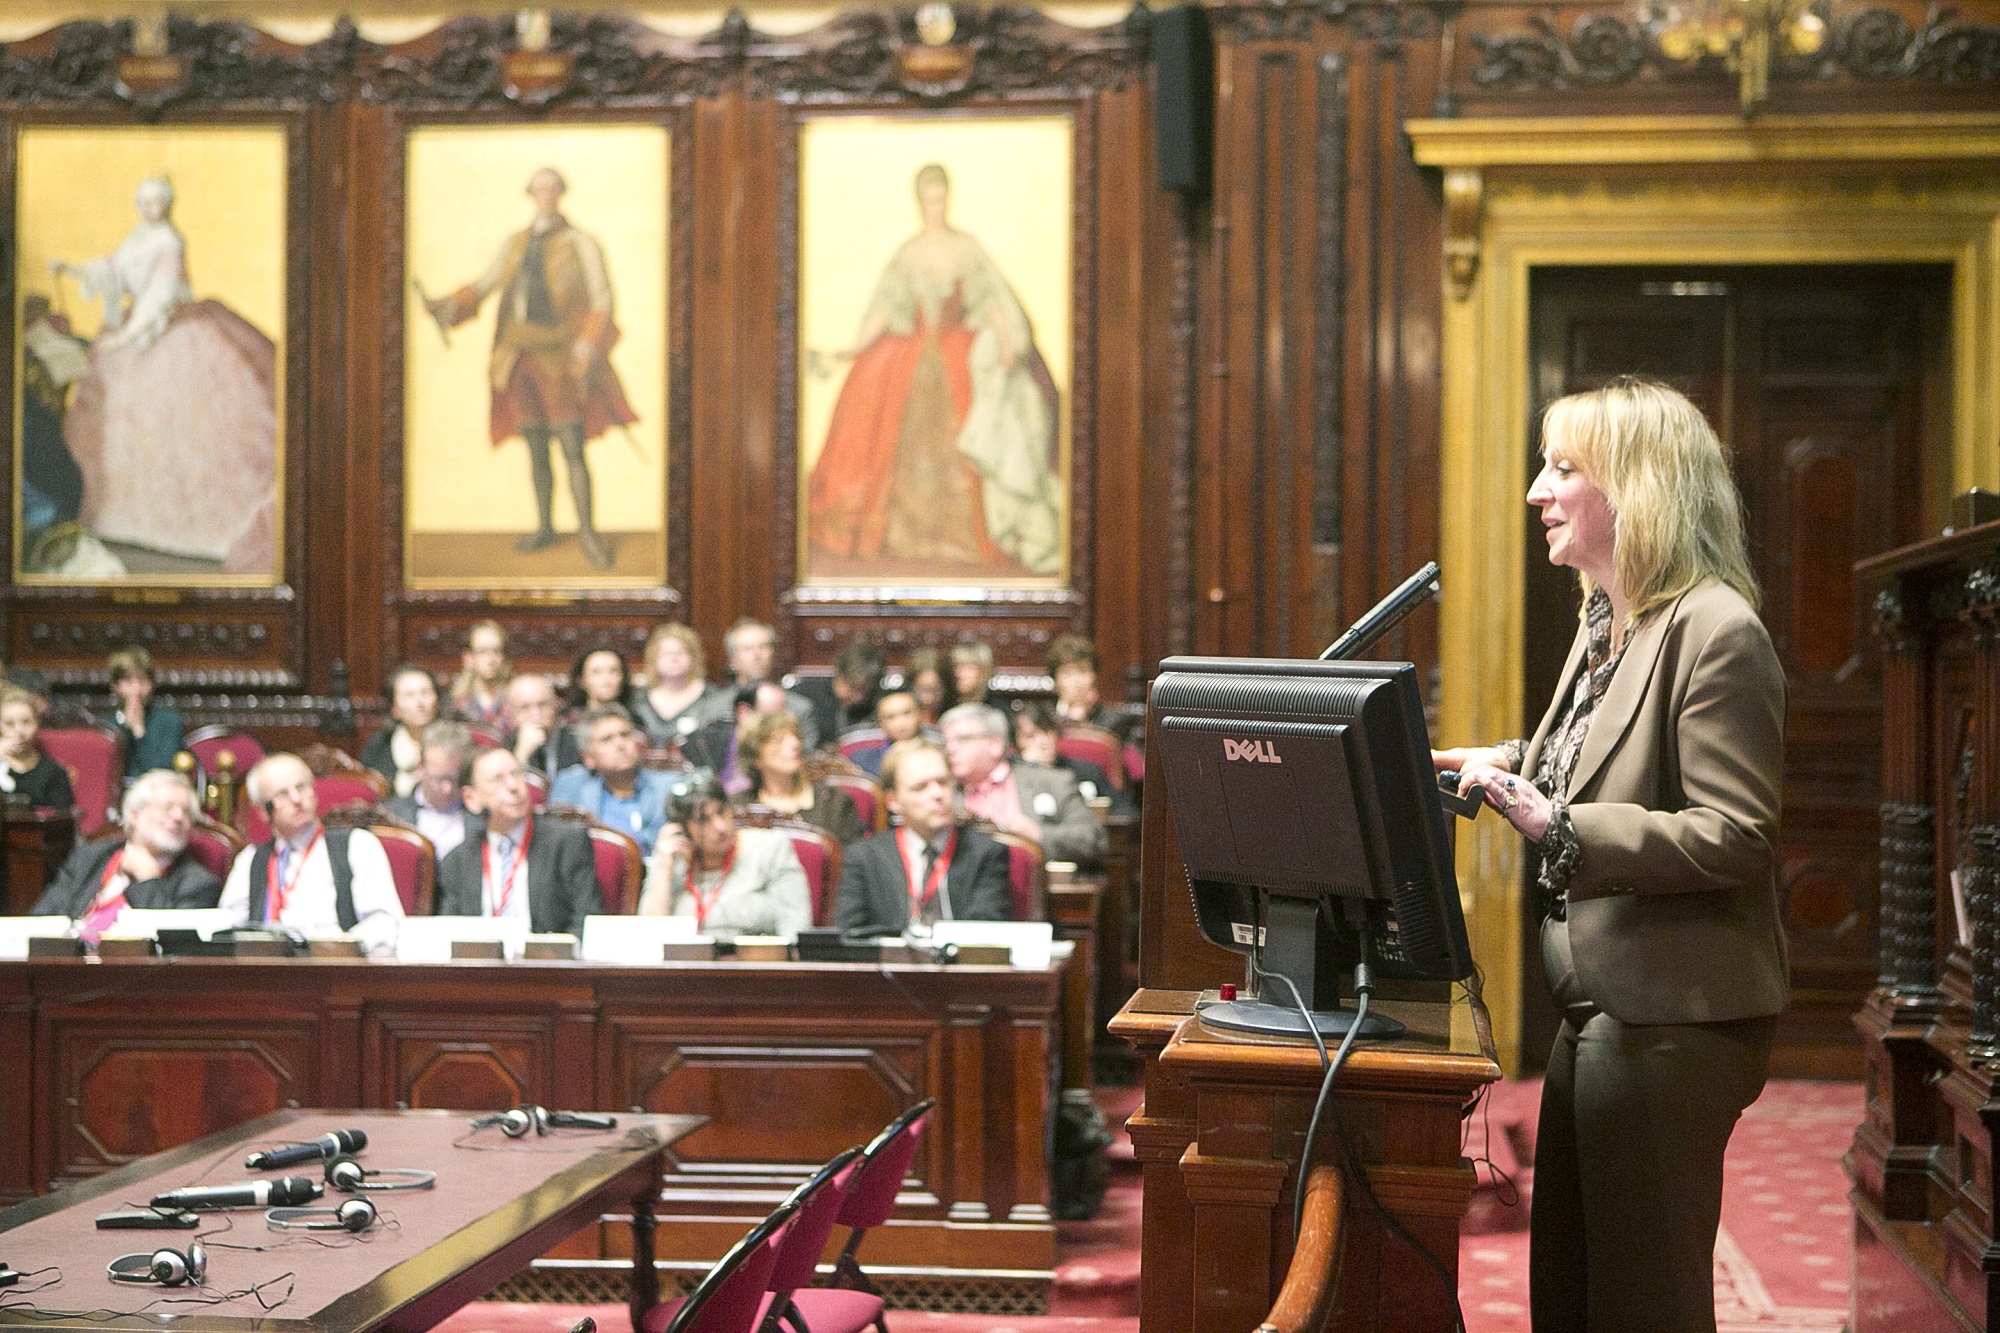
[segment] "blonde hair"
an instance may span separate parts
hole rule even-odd
[[[1614,569],[1634,624],[1704,581],[1715,580],[1735,590],[1755,608],[1760,596],[1747,554],[1741,500],[1733,479],[1729,455],[1706,418],[1685,396],[1664,384],[1622,376],[1599,389],[1567,396],[1549,405],[1543,416],[1543,452],[1558,450],[1604,492],[1616,514]],[[1587,574],[1582,578],[1586,599],[1595,588]]]
[[[483,630],[489,630],[498,635],[501,642],[501,661],[499,671],[494,682],[496,697],[502,697],[514,677],[514,666],[507,654],[508,637],[504,627],[493,619],[483,619],[468,627],[466,638],[466,651],[470,653],[472,637]],[[464,667],[451,682],[449,697],[455,705],[462,705],[473,698],[479,682],[471,667]]]
[[[706,664],[704,648],[699,634],[689,626],[676,622],[667,622],[656,627],[649,635],[644,646],[642,665],[650,685],[656,685],[654,659],[660,645],[670,639],[681,643],[690,658],[689,680],[695,682],[705,681],[706,675]]]
[[[803,733],[798,718],[785,709],[772,713],[756,715],[738,734],[736,745],[737,767],[753,780],[753,794],[764,786],[765,778],[759,759],[762,750],[785,733],[802,738]]]

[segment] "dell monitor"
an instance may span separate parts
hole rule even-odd
[[[1157,748],[1200,929],[1211,942],[1255,958],[1259,979],[1282,975],[1292,986],[1257,984],[1257,999],[1204,1008],[1205,1022],[1262,1032],[1304,1034],[1303,1004],[1322,1033],[1344,1035],[1354,1015],[1340,1007],[1340,975],[1365,959],[1381,978],[1463,981],[1473,970],[1453,867],[1446,815],[1434,777],[1417,671],[1410,663],[1182,657],[1165,660],[1150,694],[1149,742]],[[1371,1013],[1361,1036],[1393,1036],[1401,1026]]]

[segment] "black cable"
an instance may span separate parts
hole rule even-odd
[[[4,1265],[0,1265],[0,1271],[4,1271],[10,1280],[6,1285],[11,1286],[23,1280],[36,1277],[44,1273],[54,1272],[56,1276],[46,1280],[35,1286],[11,1291],[10,1295],[16,1297],[33,1294],[50,1288],[64,1281],[60,1265],[48,1265],[34,1270],[20,1271],[7,1270]],[[7,1308],[3,1304],[0,1308]]]
[[[168,1303],[218,1306],[252,1296],[266,1313],[278,1308],[291,1299],[296,1283],[296,1273],[286,1272],[264,1282],[235,1291],[183,1296],[166,1295],[156,1298],[133,1310],[123,1311],[102,1307],[81,1311],[57,1311],[45,1310],[26,1302],[0,1301],[0,1312],[24,1312],[46,1321],[84,1321],[103,1322],[116,1319],[137,1318],[155,1306]],[[286,1283],[285,1292],[275,1300],[266,1301],[263,1291],[281,1282]],[[148,1321],[145,1327],[158,1327],[157,1321]]]

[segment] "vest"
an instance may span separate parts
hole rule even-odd
[[[335,888],[337,918],[343,931],[352,931],[358,920],[352,893],[352,876],[348,853],[351,829],[328,827],[323,830]],[[270,865],[274,853],[275,839],[258,844],[250,868],[249,901],[249,921],[252,926],[261,925],[265,919]]]

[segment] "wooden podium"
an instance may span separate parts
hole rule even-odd
[[[2000,1328],[2000,1246],[1995,1239],[1994,1138],[2000,1127],[2000,1013],[1996,1013],[1996,937],[2000,937],[2000,523],[1987,523],[1858,564],[1864,592],[1871,595],[1884,649],[1878,984],[1855,1021],[1864,1045],[1866,1110],[1846,1159],[1855,1214],[1850,1329],[1857,1333]]]

